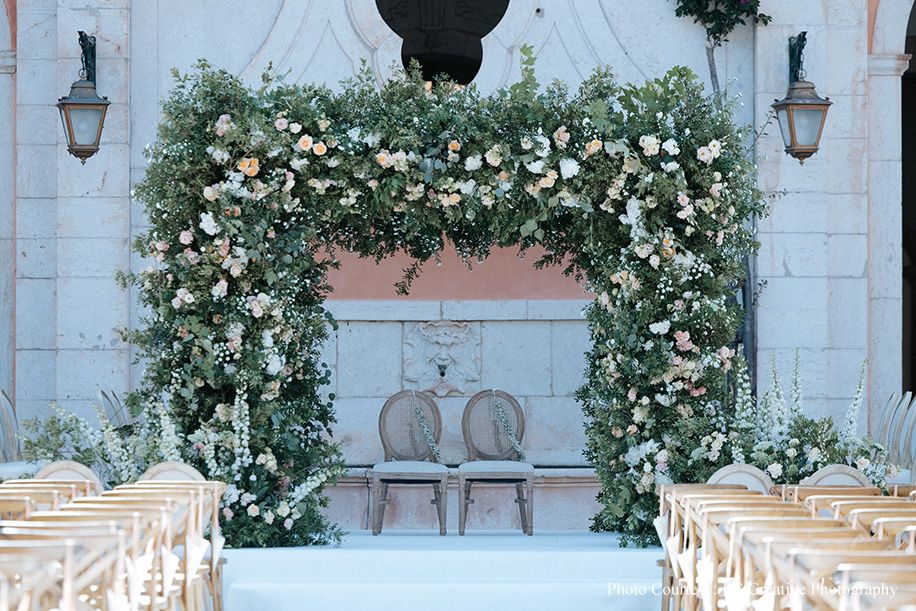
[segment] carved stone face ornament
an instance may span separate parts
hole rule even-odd
[[[405,386],[428,391],[442,397],[452,394],[463,395],[475,389],[480,377],[480,337],[476,326],[471,323],[458,323],[450,321],[435,321],[437,322],[419,323],[410,331],[405,339],[408,355],[404,362],[404,378]]]

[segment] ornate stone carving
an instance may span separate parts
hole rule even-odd
[[[450,395],[466,395],[478,390],[481,364],[480,353],[480,336],[478,325],[473,323],[444,321],[418,323],[407,333],[404,341],[406,349],[403,371],[404,387],[430,391],[441,398]]]

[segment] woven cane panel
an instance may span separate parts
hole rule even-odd
[[[439,416],[437,409],[430,399],[421,393],[402,392],[389,399],[380,417],[380,434],[387,451],[397,460],[413,460],[418,461],[427,460],[431,455],[431,451],[416,413],[416,405],[420,406],[430,430],[437,442],[441,431]]]
[[[463,427],[470,453],[481,459],[488,460],[498,460],[517,459],[516,453],[497,412],[497,405],[501,406],[517,439],[521,443],[524,432],[524,418],[518,402],[508,394],[498,391],[487,390],[477,394],[469,402],[465,410]]]

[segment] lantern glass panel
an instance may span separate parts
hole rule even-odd
[[[786,108],[782,108],[777,111],[777,118],[785,147],[788,147],[792,145]]]
[[[796,108],[793,112],[796,142],[798,146],[814,146],[817,142],[824,112],[824,108]]]
[[[99,126],[101,120],[102,110],[98,108],[71,108],[70,113],[72,124],[74,139],[76,145],[94,145],[98,134]]]

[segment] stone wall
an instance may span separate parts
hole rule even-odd
[[[438,302],[331,301],[327,307],[341,323],[321,356],[334,372],[329,392],[338,396],[334,403],[338,417],[334,438],[341,441],[348,465],[370,465],[384,458],[377,427],[379,412],[387,397],[403,389],[430,391],[440,410],[444,427],[440,444],[445,464],[458,464],[468,457],[461,433],[461,416],[469,398],[481,390],[497,388],[516,396],[525,413],[527,425],[523,446],[529,461],[544,466],[585,466],[582,450],[585,443],[582,410],[572,395],[583,384],[584,354],[590,347],[588,329],[580,310],[588,301],[516,300],[512,301]]]
[[[147,226],[142,213],[129,199],[130,183],[143,178],[143,147],[154,139],[159,105],[172,85],[170,69],[186,70],[200,57],[256,83],[269,61],[292,80],[336,83],[358,70],[363,59],[380,81],[399,63],[399,40],[380,19],[373,0],[262,0],[253,11],[250,2],[214,0],[20,0],[2,5],[16,8],[16,42],[4,38],[9,29],[0,15],[0,154],[15,146],[15,181],[8,175],[11,164],[0,164],[0,386],[9,387],[12,374],[12,330],[15,326],[16,398],[20,417],[44,413],[52,399],[87,415],[96,389],[109,387],[122,394],[137,384],[141,372],[115,330],[139,324],[135,296],[118,289],[113,272],[147,265],[128,251],[128,241]],[[768,27],[740,27],[716,53],[720,76],[745,102],[738,119],[763,126],[771,102],[787,91],[787,37],[807,29],[806,70],[820,92],[833,100],[820,152],[802,166],[782,153],[777,129],[772,124],[756,143],[763,189],[785,192],[759,226],[762,245],[757,272],[768,284],[759,297],[759,359],[763,369],[773,351],[786,377],[793,349],[801,347],[806,397],[816,414],[841,414],[853,392],[858,368],[865,355],[871,359],[869,398],[872,410],[900,385],[899,196],[899,121],[894,106],[904,35],[894,27],[908,17],[910,0],[882,0],[876,11],[875,37],[882,41],[868,56],[868,0],[763,0],[761,9],[775,18]],[[362,449],[347,456],[357,464],[374,460],[374,419],[386,395],[403,387],[405,338],[418,322],[469,321],[481,339],[480,387],[499,386],[518,395],[534,420],[542,413],[580,414],[569,398],[582,369],[554,357],[564,351],[580,355],[587,347],[583,322],[566,317],[580,305],[567,304],[562,317],[530,319],[530,302],[420,302],[399,306],[383,319],[365,312],[384,311],[392,297],[367,295],[361,302],[331,302],[344,324],[326,353],[334,359],[341,435],[363,435]],[[512,0],[505,18],[484,41],[484,62],[476,82],[484,94],[518,77],[518,46],[533,44],[541,83],[562,77],[573,87],[598,64],[610,64],[623,81],[657,77],[672,65],[685,62],[708,82],[703,28],[675,15],[671,0],[644,0],[635,12],[631,4],[609,0]],[[55,104],[77,77],[79,28],[99,37],[99,92],[112,100],[100,152],[83,166],[65,152]],[[544,445],[543,463],[578,464],[569,444]],[[459,413],[468,392],[442,399],[443,412]],[[459,453],[460,431],[451,423],[445,431]],[[522,366],[487,350],[501,344]],[[378,354],[360,354],[358,344],[368,342]],[[371,376],[385,379],[367,388]],[[379,354],[392,351],[382,367]],[[517,309],[508,319],[500,311]],[[16,314],[12,321],[14,281]]]

